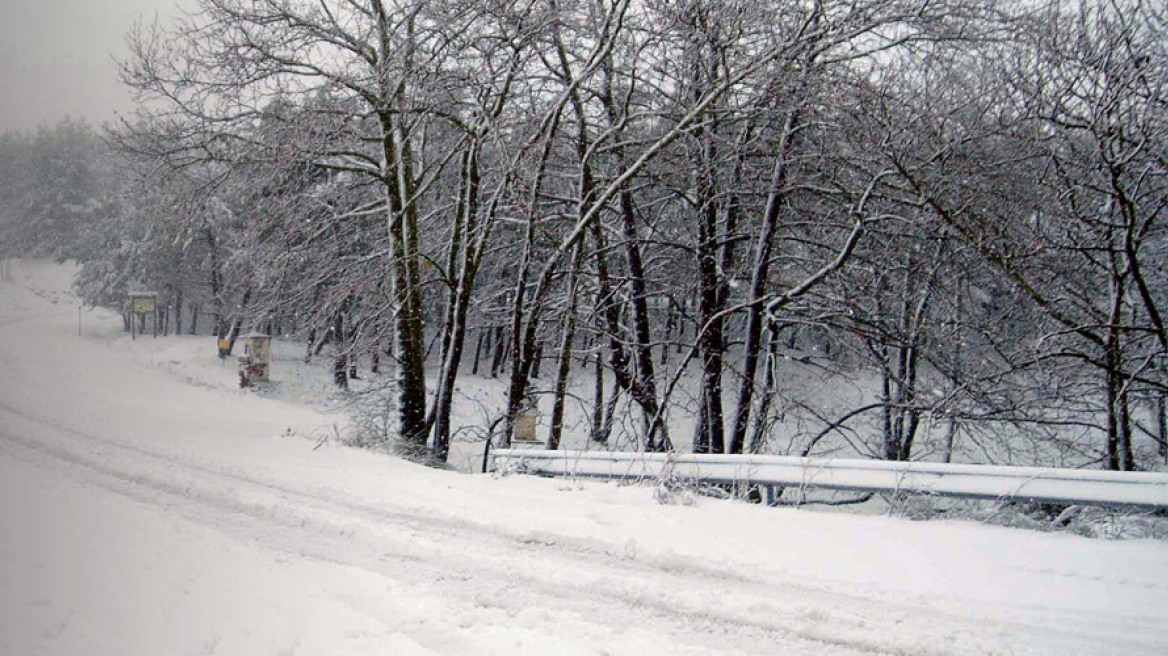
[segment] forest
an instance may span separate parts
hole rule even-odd
[[[217,336],[229,356],[239,335],[256,329],[303,343],[305,358],[327,357],[340,394],[361,371],[385,378],[396,429],[381,437],[407,457],[443,464],[455,435],[451,417],[462,380],[498,377],[507,390],[490,426],[498,444],[508,444],[517,416],[534,394],[551,399],[547,448],[561,447],[571,383],[588,386],[587,441],[615,448],[614,414],[636,417],[620,449],[814,455],[841,446],[873,458],[1066,464],[1120,470],[1154,469],[1168,457],[1168,6],[1153,0],[519,0],[195,0],[189,13],[171,23],[143,22],[127,36],[133,55],[119,66],[139,110],[99,129],[73,119],[0,138],[0,257],[53,257],[81,263],[76,289],[88,304],[123,311],[131,289],[158,291],[162,331]],[[822,404],[790,392],[812,378],[828,386],[859,380],[870,391],[845,404]]]

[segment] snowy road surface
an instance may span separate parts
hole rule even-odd
[[[65,268],[17,262],[13,281],[0,284],[0,654],[91,656],[433,654],[1168,654],[1168,544],[1146,541],[1113,542],[952,522],[913,523],[897,519],[770,509],[710,500],[691,506],[657,506],[646,488],[510,477],[499,479],[423,469],[383,455],[325,444],[309,437],[338,418],[229,389],[209,389],[127,353],[116,318],[96,311],[85,316],[85,337],[77,337],[77,303],[65,293]],[[135,349],[161,349],[162,339]]]

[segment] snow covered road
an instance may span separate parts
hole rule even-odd
[[[649,489],[511,477],[499,479],[423,469],[383,455],[318,443],[309,437],[338,418],[233,390],[205,388],[150,363],[162,340],[136,345],[151,355],[145,362],[126,355],[117,318],[96,312],[84,316],[85,337],[77,337],[77,304],[64,292],[64,268],[17,262],[13,283],[0,283],[0,654],[170,655],[457,654],[1155,654],[1168,653],[1168,544],[1144,541],[1111,542],[950,522],[914,523],[887,518],[824,514],[706,501],[690,507],[655,506]]]

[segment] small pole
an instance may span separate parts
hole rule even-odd
[[[83,306],[79,305],[78,310],[78,334],[80,338],[82,335],[82,307]]]

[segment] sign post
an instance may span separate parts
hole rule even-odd
[[[137,318],[144,322],[146,314],[151,315],[153,322],[153,336],[157,338],[157,324],[156,305],[157,293],[152,291],[133,291],[129,293],[130,301],[130,308],[132,317]],[[133,318],[131,321],[131,335],[133,340],[134,334]]]

